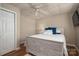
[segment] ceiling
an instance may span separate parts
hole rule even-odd
[[[75,3],[16,3],[12,5],[16,6],[21,9],[22,12],[23,13],[30,16],[34,15],[36,13],[36,10],[37,10],[37,15],[38,17],[44,17],[49,15],[57,15],[57,14],[70,13],[70,12],[74,12],[75,9],[77,8],[78,4],[75,4]],[[38,9],[38,10],[37,9]]]

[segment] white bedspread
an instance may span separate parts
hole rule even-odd
[[[63,43],[63,52],[65,55],[66,57],[68,55],[67,51],[65,38],[63,34],[50,35],[41,34],[38,34],[30,36],[26,39],[30,38],[30,40],[34,38],[37,38],[38,41],[39,39],[42,40],[46,40],[54,42]],[[30,41],[26,40],[29,42],[27,43],[34,43],[32,45],[35,44],[37,44]],[[36,47],[30,46],[34,49]],[[38,44],[40,43],[36,43]],[[28,44],[30,45],[32,44]],[[31,48],[30,47],[30,49],[31,49]],[[58,49],[58,48],[57,47],[57,49]],[[61,50],[61,49],[60,48],[60,50]],[[40,53],[40,52],[39,51],[39,53]],[[37,53],[36,52],[36,54],[37,54]]]
[[[64,42],[65,40],[65,39],[64,35],[61,34],[51,35],[39,34],[35,34],[37,35],[28,36],[31,37],[40,38],[45,40],[49,40],[57,42]]]

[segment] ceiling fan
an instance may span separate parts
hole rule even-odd
[[[39,10],[40,12],[40,7],[36,6],[34,9],[33,7],[35,14],[33,15],[38,16]]]
[[[34,16],[39,16],[37,15],[41,13],[42,14],[48,15],[46,14],[48,14],[45,10],[41,9],[44,8],[46,4],[42,4],[38,3],[39,4],[35,3],[31,3],[29,4],[31,8],[32,8],[34,12]]]

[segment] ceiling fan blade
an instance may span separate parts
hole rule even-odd
[[[49,15],[47,14],[49,13],[41,9],[43,6],[44,5],[39,4],[35,4],[29,3],[30,6],[33,10],[35,14],[34,15],[36,16],[40,13],[45,15]]]
[[[49,13],[47,11],[40,9],[39,8],[39,12],[45,15],[48,15]]]
[[[39,8],[37,8],[35,12],[35,16],[37,16],[39,12]]]

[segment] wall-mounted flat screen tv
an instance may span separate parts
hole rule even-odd
[[[76,10],[73,15],[72,18],[74,26],[79,26],[79,15],[78,10]]]

